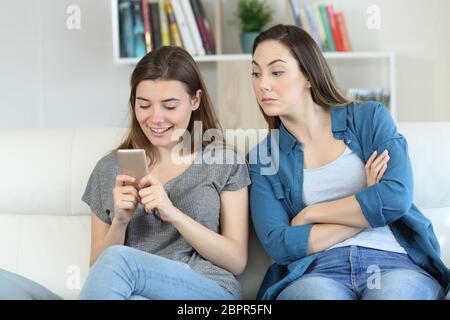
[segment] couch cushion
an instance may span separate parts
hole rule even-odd
[[[450,267],[450,207],[446,207],[444,208],[422,209],[423,214],[428,217],[431,221],[433,226],[434,231],[437,237],[441,247],[441,257],[447,267]]]
[[[87,276],[89,265],[90,239],[90,216],[76,216],[72,217],[40,215],[0,215],[0,232],[2,236],[0,243],[0,268],[22,275],[44,286],[56,294],[66,299],[77,299],[81,286]]]

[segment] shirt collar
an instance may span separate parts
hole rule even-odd
[[[280,120],[279,135],[279,142],[281,151],[285,153],[289,153],[294,147],[298,142],[296,138],[286,129],[281,121]]]
[[[331,110],[332,132],[334,133],[347,130],[347,107],[332,107]]]

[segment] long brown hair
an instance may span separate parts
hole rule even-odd
[[[194,60],[188,52],[182,48],[174,46],[162,46],[155,50],[150,52],[139,61],[132,74],[130,83],[131,87],[131,91],[129,99],[129,103],[131,114],[131,123],[129,131],[123,141],[117,149],[145,149],[147,154],[150,158],[150,164],[154,164],[156,160],[154,148],[142,130],[136,118],[135,111],[136,89],[140,82],[146,80],[173,80],[180,81],[185,87],[188,94],[193,97],[199,89],[202,91],[200,106],[192,114],[187,129],[191,137],[191,152],[194,152],[193,148],[194,144],[194,121],[201,121],[202,125],[201,139],[202,147],[206,147],[210,142],[204,141],[203,136],[206,130],[210,129],[214,129],[218,130],[223,138],[223,132],[213,108],[210,98],[200,72]]]
[[[289,49],[292,55],[298,62],[300,70],[309,81],[311,85],[311,93],[313,101],[318,105],[329,108],[339,106],[345,106],[351,102],[339,91],[334,77],[322,52],[312,37],[304,30],[295,26],[279,24],[259,34],[255,40],[253,46],[253,55],[258,45],[267,40],[274,40],[278,41]],[[260,109],[267,123],[270,130],[279,128],[280,120],[278,116],[273,117],[265,115],[261,108]]]

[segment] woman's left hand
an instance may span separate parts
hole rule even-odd
[[[157,208],[160,218],[165,221],[170,222],[179,211],[174,207],[165,190],[161,182],[155,177],[149,174],[141,179],[139,186],[139,195],[141,199],[141,202],[144,206],[146,212],[150,214],[154,212],[153,210]]]

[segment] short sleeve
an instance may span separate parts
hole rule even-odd
[[[92,212],[96,214],[99,219],[108,224],[112,224],[110,216],[110,210],[108,210],[103,198],[102,195],[104,191],[104,187],[102,185],[102,178],[101,180],[102,168],[101,161],[99,161],[91,174],[89,179],[84,193],[82,199],[90,208]]]
[[[235,191],[244,188],[251,184],[251,180],[250,179],[248,170],[248,166],[244,158],[236,154],[235,158],[235,162],[231,165],[231,169],[227,180],[223,188],[223,191]]]

